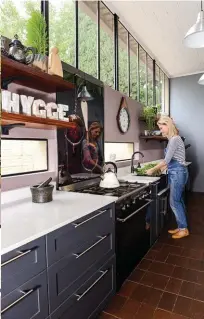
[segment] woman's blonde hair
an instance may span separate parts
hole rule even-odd
[[[167,116],[161,116],[158,121],[157,124],[160,125],[167,125],[168,127],[168,134],[164,136],[167,137],[169,139],[174,136],[179,134],[179,132],[175,124],[172,119],[173,118],[171,118]]]

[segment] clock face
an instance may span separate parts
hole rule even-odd
[[[126,133],[128,131],[130,123],[130,117],[127,109],[125,108],[121,108],[118,115],[118,124],[120,129],[122,133]]]

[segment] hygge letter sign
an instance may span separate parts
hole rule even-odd
[[[11,113],[23,114],[31,116],[32,115],[45,118],[67,121],[69,121],[68,117],[66,115],[67,111],[69,111],[69,106],[67,105],[61,104],[57,104],[53,102],[48,103],[46,104],[43,100],[39,99],[35,100],[34,97],[30,96],[20,95],[6,90],[2,90],[2,110]]]

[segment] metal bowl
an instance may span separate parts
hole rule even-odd
[[[36,188],[39,186],[37,185],[33,185],[35,186],[31,186],[30,188],[32,196],[32,202],[37,203],[45,203],[50,202],[54,199],[53,198],[52,196],[54,187],[53,185],[49,185],[41,188]]]

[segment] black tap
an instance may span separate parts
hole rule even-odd
[[[134,158],[135,154],[139,154],[143,157],[141,158],[144,158],[144,154],[141,152],[137,151],[133,153],[131,160],[131,173],[134,173],[134,164],[133,161],[134,163]],[[140,168],[141,166],[139,160],[138,163],[137,168]]]

